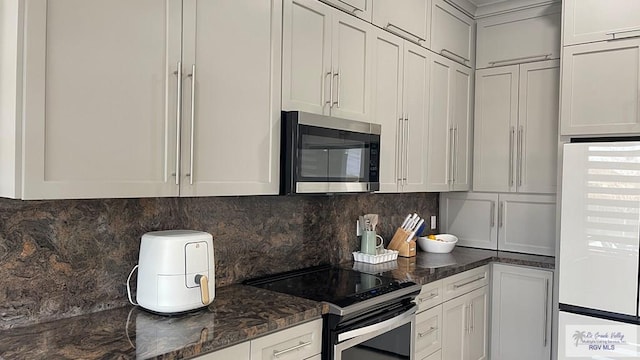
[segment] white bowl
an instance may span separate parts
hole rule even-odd
[[[447,234],[436,234],[436,240],[432,240],[427,237],[418,237],[418,244],[423,251],[433,253],[447,253],[451,252],[457,243],[458,239],[455,235]]]

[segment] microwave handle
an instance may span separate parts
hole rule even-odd
[[[391,329],[395,328],[404,323],[412,317],[415,316],[418,306],[414,305],[407,311],[393,318],[371,325],[361,328],[352,330],[342,333],[338,335],[338,341],[340,342],[371,333],[386,329]]]

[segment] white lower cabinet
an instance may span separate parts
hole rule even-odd
[[[438,305],[430,309],[417,314],[416,319],[415,344],[415,359],[423,359],[428,358],[428,356],[441,348],[442,342],[442,305]]]
[[[425,358],[415,358],[418,360],[442,360],[442,352],[443,351],[439,350],[438,351],[430,355]]]
[[[221,360],[225,359],[244,360],[297,360],[301,359],[312,360],[320,360],[322,341],[322,319],[313,321],[280,331],[218,351],[198,357],[197,360]]]
[[[442,313],[443,323],[442,346],[442,358],[447,359],[474,360],[488,359],[488,287],[485,286],[448,301],[443,304]]]
[[[511,251],[551,256],[555,255],[555,213],[556,195],[477,193],[442,193],[440,199],[441,229],[443,233],[450,233],[455,235],[459,238],[458,245],[465,246],[506,251]]]
[[[493,269],[491,307],[491,360],[509,360],[513,359],[526,360],[549,360],[551,356],[551,347],[552,283],[553,271],[501,264],[494,264]]]

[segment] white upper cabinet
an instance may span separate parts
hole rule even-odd
[[[25,2],[24,48],[17,52],[24,55],[22,99],[24,112],[14,119],[23,134],[23,154],[15,154],[23,171],[13,192],[1,195],[26,199],[144,197],[152,196],[265,194],[278,192],[279,100],[281,6],[277,0],[245,1],[191,1],[60,0],[52,1],[40,0]],[[230,139],[244,138],[242,149]],[[227,156],[230,146],[236,149],[234,158]],[[246,128],[258,129],[247,135]],[[233,31],[234,37],[221,35]]]
[[[565,46],[583,43],[617,39],[640,36],[640,2],[633,0],[563,0],[564,11],[564,34],[563,45]]]
[[[470,189],[471,178],[472,102],[472,70],[455,62],[435,54],[432,58],[430,82],[431,83],[430,98],[429,132],[427,158],[429,166],[427,174],[429,191],[464,191]]]
[[[473,67],[475,63],[476,33],[475,21],[470,17],[447,3],[443,0],[432,0],[431,23],[431,50],[450,59],[469,67]]]
[[[557,60],[546,61],[477,70],[476,75],[476,96],[474,146],[474,175],[473,187],[474,191],[519,192],[538,193],[552,193],[556,192],[557,134],[559,63]]]
[[[561,118],[561,135],[594,135],[640,133],[639,91],[640,87],[640,38],[582,44],[563,47],[561,94],[562,99]],[[640,18],[636,12],[635,17]]]
[[[514,12],[482,18],[477,21],[477,52],[476,65],[477,69],[489,67],[560,58],[561,4],[551,4]]]
[[[313,0],[286,0],[284,5],[283,40],[282,109],[303,111],[365,121],[371,121],[372,60],[374,43],[373,26],[345,13]]]
[[[431,0],[405,0],[401,1],[387,0],[374,0],[373,5],[373,24],[424,47],[430,48],[430,31],[431,7]]]
[[[426,158],[428,129],[429,74],[430,56],[427,50],[377,28],[375,43],[374,72],[376,81],[374,87],[374,112],[373,121],[382,125],[381,148],[386,150],[381,152],[380,169],[380,192],[413,192],[426,191],[427,162],[423,160]]]
[[[489,249],[497,249],[497,237],[498,231],[497,216],[498,194],[465,192],[463,193],[442,193],[440,197],[440,230],[444,233],[448,233],[456,235],[459,240],[457,245]]]
[[[372,18],[372,0],[319,0],[325,3],[340,9],[352,15],[362,19],[366,21],[371,22]]]

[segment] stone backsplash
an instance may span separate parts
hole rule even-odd
[[[0,200],[0,329],[4,329],[73,316],[123,306],[128,303],[125,283],[130,270],[137,262],[140,237],[144,232],[179,228],[206,231],[214,236],[216,276],[216,286],[223,286],[256,276],[326,263],[340,263],[351,259],[351,252],[358,249],[359,244],[354,234],[356,217],[365,213],[379,213],[381,222],[378,232],[388,241],[408,212],[416,212],[425,217],[438,214],[438,195],[433,193],[408,193],[404,194],[368,194],[325,196],[275,196],[74,200],[42,201]]]

